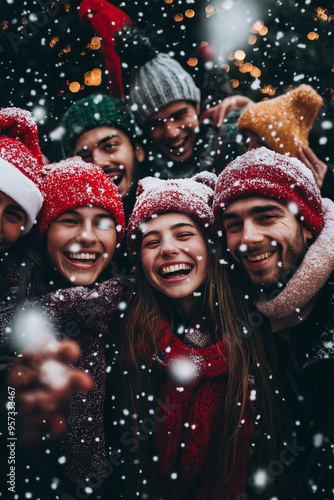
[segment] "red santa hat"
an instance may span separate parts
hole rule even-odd
[[[103,208],[109,211],[113,217],[115,221],[117,236],[117,248],[119,248],[124,238],[125,230],[125,217],[122,202],[117,188],[114,184],[101,168],[93,164],[87,163],[79,157],[73,157],[52,165],[44,167],[45,179],[45,200],[41,210],[38,225],[38,229],[40,236],[44,235],[54,220],[60,215],[66,211],[81,206],[95,206]]]
[[[29,232],[42,205],[43,199],[43,187],[42,170],[43,160],[38,141],[37,127],[30,112],[22,109],[13,107],[14,108],[1,108],[0,114],[0,190],[9,196],[26,211],[27,219],[22,235]]]
[[[129,220],[127,230],[128,245],[130,256],[134,262],[135,259],[138,236],[140,229],[140,225],[149,219],[168,212],[181,212],[191,217],[203,227],[213,234],[217,234],[217,229],[214,222],[212,207],[214,190],[217,179],[216,175],[210,172],[204,171],[188,179],[175,179],[163,180],[152,177],[147,177],[139,181],[137,192],[137,200]]]
[[[230,163],[218,177],[214,198],[214,216],[218,225],[222,227],[221,214],[230,202],[243,198],[253,196],[258,196],[275,200],[287,206],[294,204],[290,207],[297,213],[302,224],[312,231],[316,237],[321,231],[324,224],[321,194],[312,173],[302,162],[295,158],[291,158],[277,153],[264,147],[262,147],[245,153]]]

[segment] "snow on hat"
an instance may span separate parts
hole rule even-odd
[[[61,125],[64,130],[62,138],[62,144],[65,156],[66,157],[69,150],[73,151],[76,142],[79,137],[86,132],[96,127],[115,127],[124,131],[131,139],[135,137],[135,128],[134,121],[130,116],[126,108],[123,104],[120,99],[106,95],[101,94],[97,94],[82,99],[72,105],[65,113],[61,121]]]
[[[0,190],[10,197],[24,209],[27,215],[27,220],[22,235],[29,232],[42,205],[43,199],[43,191],[42,170],[43,160],[38,141],[37,127],[29,111],[14,107],[10,108],[1,108],[0,114]]]
[[[142,223],[155,216],[168,212],[180,212],[190,216],[206,229],[212,233],[216,234],[217,230],[213,217],[212,205],[214,190],[217,179],[216,175],[210,172],[204,171],[188,179],[175,179],[163,180],[152,177],[147,177],[139,181],[137,192],[137,199],[127,227],[128,245],[130,255],[133,260],[136,253],[137,237]]]
[[[230,163],[219,175],[214,197],[214,204],[213,209],[215,219],[218,225],[222,226],[220,216],[222,211],[226,208],[228,204],[238,199],[253,196],[260,196],[276,200],[284,205],[291,206],[292,213],[298,213],[301,222],[316,235],[320,233],[324,225],[321,194],[317,186],[312,173],[302,162],[297,159],[278,154],[264,147],[247,152]]]
[[[149,117],[164,107],[174,102],[182,100],[194,102],[196,104],[200,104],[200,91],[196,86],[194,81],[190,74],[174,59],[167,54],[155,51],[145,33],[138,29],[127,25],[116,39],[116,51],[121,56],[121,60],[128,64],[132,69],[130,80],[130,87],[129,92],[131,107],[135,117],[139,124],[143,124]]]
[[[54,164],[44,170],[47,174],[44,180],[45,184],[45,200],[41,210],[38,222],[38,230],[41,236],[47,231],[53,221],[60,215],[66,211],[76,207],[87,206],[97,206],[105,209],[109,211],[115,220],[117,235],[117,247],[119,247],[124,238],[125,230],[125,220],[123,206],[117,188],[101,168],[93,164],[84,162],[80,157],[73,157]]]
[[[318,113],[323,101],[322,97],[309,85],[304,84],[283,95],[270,100],[264,100],[245,109],[241,115],[238,124],[238,128],[239,132],[247,129],[257,134],[262,141],[271,149],[279,153],[296,157],[298,150],[301,146],[308,146],[308,137],[314,121]]]

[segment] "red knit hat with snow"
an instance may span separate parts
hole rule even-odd
[[[103,208],[109,211],[113,217],[115,221],[117,236],[117,244],[116,248],[119,248],[124,238],[125,230],[125,219],[123,205],[117,188],[107,175],[103,171],[100,167],[90,163],[86,163],[81,157],[73,157],[51,165],[46,166],[43,170],[46,175],[44,180],[45,184],[45,200],[41,210],[38,222],[38,231],[42,237],[55,219],[64,212],[82,206],[95,206]]]
[[[29,111],[13,107],[11,108],[1,108],[0,114],[0,190],[10,197],[23,208],[26,213],[27,218],[22,235],[29,232],[43,203],[43,190],[42,167],[43,163],[42,154],[39,146],[38,139],[37,127]]]
[[[212,206],[214,190],[217,180],[216,174],[206,171],[204,171],[188,179],[175,179],[163,180],[153,177],[147,177],[139,181],[136,195],[137,199],[132,213],[129,219],[127,230],[128,246],[131,259],[135,261],[137,242],[141,224],[158,215],[170,212],[181,212],[191,217],[207,230],[213,234],[217,234],[217,228],[214,222]]]
[[[215,191],[213,211],[216,222],[222,228],[221,214],[230,202],[252,196],[258,196],[275,200],[291,208],[292,213],[299,216],[300,222],[316,236],[321,232],[324,224],[321,195],[311,171],[298,159],[285,156],[263,147],[248,152],[237,158],[228,165],[219,176]]]

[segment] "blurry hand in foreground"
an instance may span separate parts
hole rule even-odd
[[[324,163],[318,158],[310,147],[304,146],[299,149],[297,157],[301,161],[311,170],[314,176],[317,186],[321,189],[323,185],[324,179],[327,172],[328,166]]]
[[[66,426],[65,411],[66,404],[73,393],[78,390],[84,393],[92,389],[93,385],[93,380],[90,375],[80,370],[72,369],[69,364],[80,357],[80,348],[74,341],[53,341],[41,348],[33,348],[24,350],[16,359],[8,375],[8,387],[15,389],[15,406],[17,427],[16,431],[19,445],[25,447],[38,445],[47,433],[52,440],[58,438],[64,431]]]

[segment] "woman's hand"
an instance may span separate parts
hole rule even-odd
[[[19,445],[24,447],[37,445],[47,432],[53,440],[57,438],[64,432],[66,426],[64,410],[69,399],[74,391],[78,390],[85,393],[92,389],[93,383],[91,376],[84,372],[70,368],[69,363],[79,358],[80,354],[80,348],[74,341],[53,341],[41,349],[32,348],[27,349],[17,357],[9,373],[8,380],[8,386],[15,389],[15,400],[17,415],[17,435]]]
[[[298,159],[304,163],[312,172],[314,176],[317,186],[321,189],[323,185],[324,179],[327,172],[328,166],[319,159],[315,154],[311,148],[307,146],[302,146],[299,150],[297,155]]]

